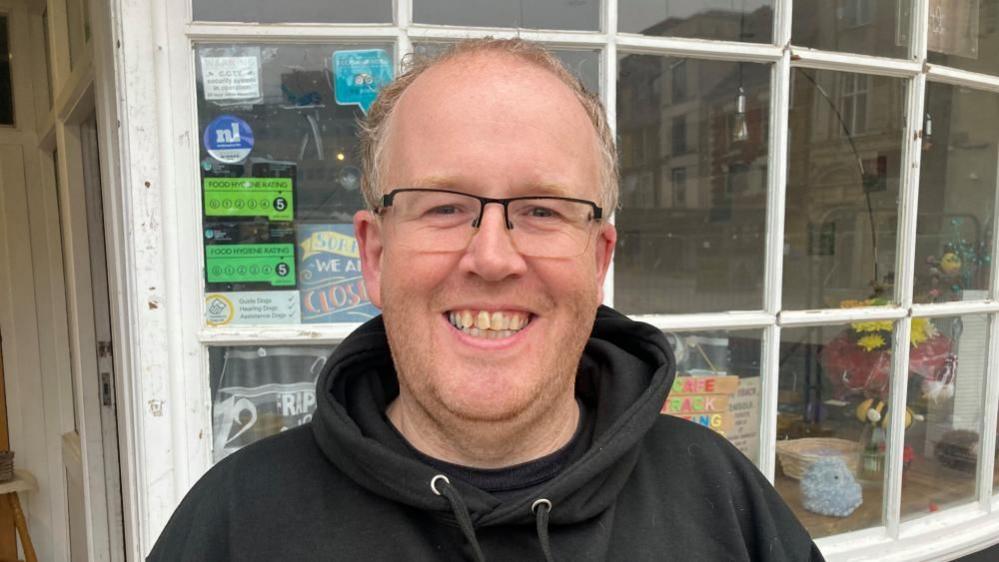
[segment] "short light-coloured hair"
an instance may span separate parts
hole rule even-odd
[[[360,146],[362,162],[362,192],[369,209],[380,207],[383,190],[381,174],[383,167],[382,159],[387,142],[389,126],[396,107],[404,92],[421,75],[429,69],[464,56],[486,53],[504,54],[512,56],[548,71],[562,82],[574,93],[588,116],[597,137],[600,159],[601,202],[606,217],[616,209],[618,198],[618,161],[614,138],[610,130],[602,103],[597,95],[587,90],[580,80],[568,71],[559,59],[539,44],[521,39],[504,39],[484,38],[463,40],[452,45],[446,50],[434,56],[412,55],[405,57],[403,73],[382,89],[365,118],[360,123]]]

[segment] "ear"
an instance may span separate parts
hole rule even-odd
[[[353,220],[355,236],[358,243],[363,277],[368,296],[372,303],[381,310],[382,307],[380,288],[381,262],[383,247],[383,242],[381,230],[381,223],[371,211],[363,210],[355,214]]]
[[[595,242],[596,273],[599,292],[599,302],[604,302],[604,282],[610,266],[617,238],[616,227],[608,222],[603,224],[600,231],[597,236]]]

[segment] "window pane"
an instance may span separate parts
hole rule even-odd
[[[596,50],[578,50],[552,49],[551,52],[559,59],[571,73],[581,80],[586,88],[591,92],[596,93],[600,91],[599,79],[600,75],[600,52]],[[450,43],[442,42],[435,42],[431,43],[414,43],[414,51],[421,56],[435,56],[447,49]]]
[[[515,2],[502,2],[479,0],[413,0],[413,19],[415,23],[437,24],[459,26],[476,26],[545,29],[576,30],[598,30],[600,22],[600,0],[519,0]]]
[[[906,58],[909,52],[911,11],[912,0],[795,0],[793,12],[792,44],[819,49],[889,57]]]
[[[988,328],[988,315],[968,315],[956,317],[927,319],[913,318],[910,352],[910,378],[907,396],[907,420],[912,417],[913,421],[906,431],[903,458],[905,466],[903,477],[901,516],[905,519],[915,518],[960,503],[973,501],[976,493],[976,474],[983,413],[982,397],[985,383]]]
[[[846,299],[891,298],[895,263],[901,147],[904,125],[905,81],[900,79],[800,68],[792,68],[791,104],[789,110],[789,146],[783,278],[784,309],[835,308]]]
[[[999,30],[996,25],[999,18],[999,0],[930,0],[928,42],[928,58],[929,62],[987,74],[999,75]]]
[[[7,125],[14,125],[14,110],[13,106],[9,39],[8,20],[5,15],[0,15],[0,124]]]
[[[652,35],[768,43],[772,41],[773,16],[773,0],[745,0],[737,3],[730,0],[684,0],[664,2],[660,0],[619,0],[619,31]]]
[[[289,0],[281,2],[275,2],[267,0],[193,0],[193,20],[271,23],[297,22],[306,23],[392,23],[392,0],[338,0],[334,2],[323,0]]]
[[[862,410],[888,399],[893,322],[885,321],[781,330],[777,432],[778,467],[774,485],[814,538],[832,535],[880,525],[882,520],[882,499],[884,476],[884,447],[888,438],[880,426],[874,428],[857,417],[857,411],[869,400]],[[875,453],[864,456],[869,448]]]
[[[381,86],[392,78],[392,54],[389,45],[277,45],[202,46],[197,49],[198,95],[206,286],[206,323],[212,326],[241,323],[250,324],[340,322],[361,322],[378,313],[366,295],[351,221],[354,213],[363,207],[355,126]]]
[[[723,435],[754,463],[758,462],[761,387],[760,366],[762,331],[717,331],[674,334],[667,332],[667,338],[671,341],[677,361],[677,379],[663,409],[664,413],[681,417],[714,429]]]
[[[316,406],[316,381],[335,346],[234,346],[209,348],[209,367],[212,402],[213,434],[213,461],[218,462],[230,454],[262,438],[308,423],[311,419]]]
[[[616,221],[619,239],[615,257],[615,306],[628,313],[700,312],[762,308],[769,129],[770,67],[759,64],[683,59],[645,55],[625,55],[620,58],[617,103],[617,129],[621,168],[621,204]]]
[[[914,300],[918,302],[939,302],[986,298],[990,272],[997,176],[997,152],[999,145],[999,94],[928,82],[926,92],[926,110],[919,192]]]

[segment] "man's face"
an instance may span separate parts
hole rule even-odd
[[[400,400],[413,400],[436,420],[499,421],[540,415],[559,401],[573,400],[574,381],[581,352],[590,332],[616,236],[612,225],[596,224],[585,252],[578,257],[553,259],[523,256],[514,246],[499,205],[488,205],[480,227],[465,251],[416,253],[400,245],[391,207],[380,220],[364,210],[355,217],[365,279],[373,302],[383,310],[387,333],[401,384]],[[426,71],[410,86],[395,109],[383,160],[384,191],[402,187],[445,188],[493,198],[533,195],[559,195],[600,201],[598,144],[594,130],[574,93],[548,72],[504,54],[472,54]],[[483,313],[522,329],[474,336],[454,326],[454,316],[477,319]]]

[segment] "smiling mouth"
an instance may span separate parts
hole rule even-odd
[[[516,311],[492,311],[464,309],[446,312],[445,315],[452,326],[470,336],[491,339],[498,339],[511,337],[529,324],[533,317],[529,313]]]

